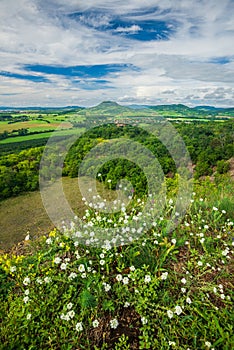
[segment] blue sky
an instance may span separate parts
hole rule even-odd
[[[171,0],[90,0],[85,2],[74,0],[0,0],[0,105],[17,106],[62,106],[71,105],[92,106],[104,100],[113,100],[122,104],[158,104],[183,103],[192,106],[197,105],[234,106],[234,51],[233,47],[234,37],[234,0],[198,0],[194,1],[186,0],[175,1]]]

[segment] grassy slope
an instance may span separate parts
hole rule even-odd
[[[208,182],[196,188],[192,203],[182,223],[171,234],[164,230],[164,219],[158,219],[157,224],[151,231],[142,235],[140,239],[124,246],[110,249],[89,247],[78,244],[72,239],[54,231],[48,236],[43,236],[35,242],[27,242],[19,249],[14,250],[15,255],[2,255],[2,301],[0,308],[3,318],[0,336],[3,349],[11,350],[16,349],[86,350],[109,349],[119,350],[138,349],[167,350],[171,349],[190,350],[230,350],[233,345],[233,312],[232,308],[233,288],[233,266],[232,262],[233,248],[232,242],[233,226],[228,213],[223,210],[228,201],[227,209],[234,206],[230,191],[234,183],[225,182],[218,187]],[[97,216],[91,212],[86,221],[101,224]]]
[[[31,235],[35,237],[43,233],[49,232],[53,227],[53,226],[46,212],[42,202],[40,192],[38,191],[20,195],[19,197],[10,198],[0,202],[0,250],[10,249],[15,244],[23,240],[29,230]],[[78,189],[76,178],[63,178],[63,186],[65,195],[72,208],[77,215],[81,215],[84,211],[84,204],[81,199],[81,195]],[[97,183],[97,187],[102,194],[103,192],[103,187]]]

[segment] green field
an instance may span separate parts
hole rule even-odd
[[[75,129],[61,130],[55,131],[55,134],[53,131],[49,132],[45,132],[36,134],[21,136],[17,136],[9,138],[2,140],[0,140],[0,144],[8,144],[20,142],[33,140],[38,139],[49,138],[52,134],[57,136],[76,135],[86,130],[83,128],[76,129],[74,128]]]

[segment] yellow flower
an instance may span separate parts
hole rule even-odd
[[[54,230],[53,230],[49,233],[49,237],[55,237],[57,232],[55,228]]]
[[[24,256],[22,255],[18,256],[17,256],[15,261],[16,263],[20,263],[24,258]]]

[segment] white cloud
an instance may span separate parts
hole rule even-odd
[[[119,27],[115,30],[116,32],[129,33],[135,33],[140,31],[141,30],[143,29],[138,25],[133,25],[129,27]]]
[[[29,105],[36,104],[67,105],[74,101],[78,104],[93,105],[103,99],[112,99],[125,102],[142,103],[170,103],[180,102],[192,104],[200,100],[202,104],[211,103],[215,105],[233,105],[233,93],[234,53],[232,44],[234,35],[234,2],[230,0],[215,1],[211,0],[200,0],[193,2],[188,0],[174,1],[144,0],[116,1],[92,0],[84,2],[73,0],[0,0],[0,70],[20,74],[26,73],[22,66],[28,64],[59,65],[63,66],[126,63],[134,65],[140,69],[134,72],[130,70],[107,77],[112,88],[104,90],[85,90],[70,80],[58,75],[43,75],[52,82],[40,83],[0,76],[0,105]],[[158,20],[174,23],[175,30],[168,40],[154,41],[140,41],[128,39],[127,34],[144,33],[143,20],[148,21]],[[107,31],[99,29],[110,24],[115,15],[130,21],[129,25],[121,24],[114,30]],[[224,64],[212,63],[214,57],[230,57],[230,63]],[[81,13],[79,20],[72,19],[68,15],[75,12]]]

